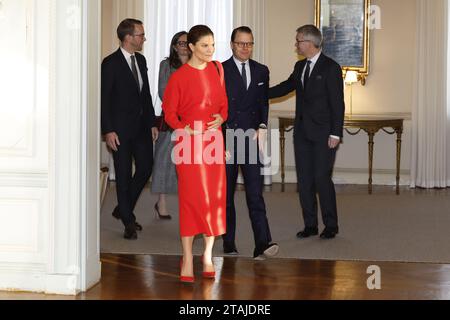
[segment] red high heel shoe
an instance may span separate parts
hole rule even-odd
[[[180,271],[180,279],[179,277],[180,282],[187,283],[194,283],[195,279],[194,277],[186,276],[182,276],[181,274],[181,270]],[[180,262],[180,270],[181,268],[182,270],[183,259],[181,259]]]
[[[209,272],[203,271],[202,274],[203,278],[214,279],[216,274],[216,272],[215,271],[211,272]],[[202,262],[204,266],[204,264],[203,258],[204,258],[202,255]]]

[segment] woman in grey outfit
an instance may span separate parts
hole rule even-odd
[[[171,140],[172,130],[165,122],[163,113],[158,119],[158,128],[160,132],[155,147],[154,164],[152,182],[152,192],[160,195],[154,207],[157,216],[161,219],[171,219],[171,215],[167,212],[166,194],[172,194],[177,193],[177,178],[175,166],[171,159],[173,144]],[[181,31],[172,38],[170,49],[170,56],[161,62],[160,67],[159,75],[158,94],[162,102],[165,89],[171,74],[188,61],[189,57],[189,52],[187,44],[187,32]]]

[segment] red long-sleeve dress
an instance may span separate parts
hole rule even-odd
[[[226,231],[226,180],[224,144],[221,128],[215,132],[207,131],[208,123],[216,119],[211,116],[219,113],[225,122],[228,115],[228,101],[225,87],[223,66],[218,62],[210,62],[204,70],[199,70],[187,64],[184,65],[173,74],[169,80],[164,96],[162,107],[164,111],[166,122],[174,129],[177,140],[173,151],[172,160],[175,161],[178,177],[180,233],[182,237],[186,237],[204,234],[209,237],[223,235]],[[191,129],[203,132],[199,135],[189,137],[184,129],[189,124]]]

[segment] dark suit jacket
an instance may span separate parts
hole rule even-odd
[[[116,132],[120,138],[124,138],[135,137],[141,128],[150,134],[151,129],[155,122],[155,115],[149,85],[147,72],[148,70],[145,57],[138,53],[135,54],[137,63],[140,70],[143,82],[143,87],[140,93],[130,68],[120,48],[117,51],[104,59],[101,68],[101,117],[102,133],[105,134],[112,132]]]
[[[253,60],[249,60],[249,64],[251,73],[251,83],[247,91],[245,88],[241,74],[236,65],[233,57],[223,63],[226,84],[226,88],[229,106],[228,104],[229,115],[225,126],[230,129],[258,129],[259,125],[268,123],[268,111],[269,106],[268,99],[269,77],[269,69],[265,66]]]
[[[274,87],[269,90],[269,96],[271,99],[286,95],[296,89],[296,112],[295,127],[298,128],[302,120],[306,134],[308,138],[315,141],[329,137],[329,135],[343,137],[343,128],[345,108],[343,86],[342,70],[338,63],[333,60],[322,53],[319,58],[311,74],[306,88],[303,88],[301,77],[306,64],[306,59],[298,62],[295,66],[294,70],[289,79]]]

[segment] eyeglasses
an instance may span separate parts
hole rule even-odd
[[[235,44],[240,48],[246,48],[244,47],[251,48],[254,46],[254,42],[232,42]]]
[[[311,42],[311,40],[296,40],[296,43],[299,44],[305,42]]]
[[[178,46],[183,47],[187,47],[188,43],[187,41],[178,41],[177,44]]]
[[[134,34],[133,37],[145,37],[145,33],[141,33],[143,34]]]

